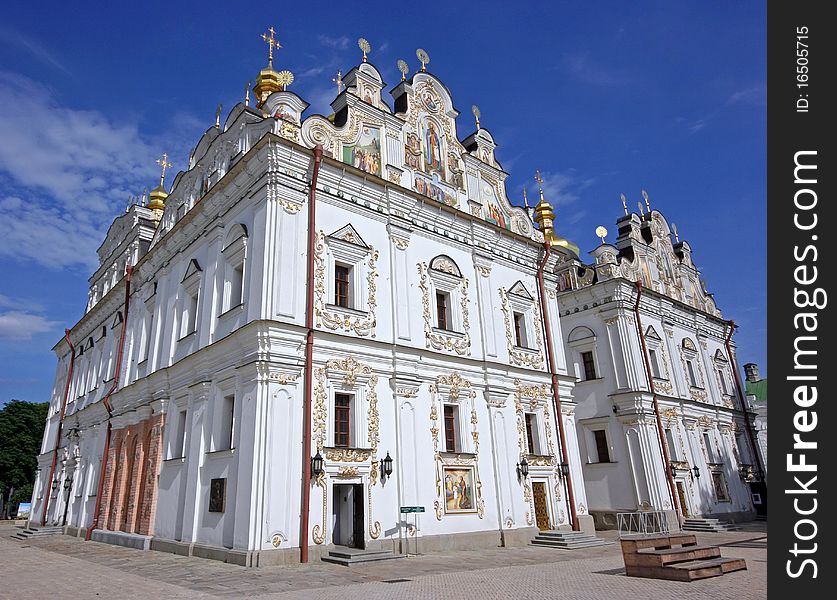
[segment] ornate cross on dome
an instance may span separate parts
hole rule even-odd
[[[671,229],[675,237],[676,242],[679,243],[679,237],[677,229],[676,224],[672,223],[671,225]]]
[[[651,210],[648,194],[646,190],[641,190],[641,194],[644,200],[646,208],[649,214],[650,214]]]
[[[333,79],[332,77],[332,81],[337,87],[337,93],[340,94],[343,86],[342,73],[339,69],[337,73]]]
[[[626,197],[624,193],[620,193],[620,197],[625,215],[627,216],[629,213],[627,206],[627,202]]]
[[[269,48],[269,59],[268,66],[272,68],[273,54],[273,48],[283,48],[279,42],[275,37],[276,33],[272,25],[268,30],[270,36],[267,35],[267,33],[262,34],[262,39],[268,44]]]
[[[426,73],[426,64],[429,64],[430,58],[426,51],[420,48],[416,50],[416,55],[421,63],[421,71]]]
[[[367,54],[371,52],[371,46],[369,42],[364,38],[358,38],[358,45],[362,52],[363,53],[362,62],[367,63]]]
[[[543,201],[543,185],[544,181],[542,178],[539,170],[536,170],[536,174],[535,179],[538,184],[540,197],[541,201]]]
[[[164,152],[161,158],[156,160],[157,165],[161,166],[161,173],[160,186],[162,187],[164,183],[165,174],[167,169],[173,165],[168,161],[167,153]]]

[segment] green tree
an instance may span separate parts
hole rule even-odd
[[[0,494],[2,494],[4,507],[9,508],[10,499],[15,504],[22,501],[21,496],[28,488],[30,495],[33,486],[45,423],[48,412],[48,403],[33,403],[17,400],[12,400],[0,410]]]

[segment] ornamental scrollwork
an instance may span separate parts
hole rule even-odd
[[[540,323],[542,318],[539,303],[536,299],[532,299],[530,307],[535,325],[535,348],[527,349],[518,347],[514,338],[512,322],[513,317],[507,290],[504,288],[500,288],[501,307],[504,317],[505,331],[509,356],[512,363],[518,366],[527,366],[534,369],[540,369],[544,366],[543,347]]]
[[[326,299],[326,250],[325,233],[321,230],[317,235],[314,258],[315,264],[314,282],[315,304],[314,308],[318,326],[333,330],[341,329],[346,332],[353,332],[359,336],[368,336],[375,337],[377,303],[376,298],[376,279],[378,277],[377,262],[380,253],[372,247],[368,248],[366,261],[366,283],[367,293],[366,306],[367,310],[361,315],[348,314],[329,308]],[[353,240],[343,240],[353,244]],[[350,231],[344,235],[352,235]]]
[[[468,292],[469,282],[467,278],[462,278],[460,286],[460,305],[462,317],[462,324],[464,333],[459,334],[445,331],[434,328],[432,324],[432,317],[429,279],[428,274],[428,265],[422,261],[417,266],[420,277],[419,287],[422,293],[423,318],[425,323],[424,327],[426,342],[426,347],[441,350],[453,351],[460,355],[470,355],[471,349],[471,339],[469,331],[470,326],[469,317],[469,303]]]

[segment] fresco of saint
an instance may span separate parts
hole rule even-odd
[[[343,147],[343,162],[351,165],[365,172],[380,176],[382,163],[380,145],[380,129],[369,127],[363,127],[357,143],[353,145],[348,145]]]
[[[444,174],[443,153],[440,136],[436,125],[433,121],[428,120],[426,125],[425,134],[425,163],[427,172],[439,172],[444,179]]]

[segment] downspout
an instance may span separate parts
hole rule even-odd
[[[558,376],[556,372],[553,352],[551,328],[548,316],[548,306],[546,298],[544,279],[544,270],[551,253],[551,243],[545,239],[544,244],[545,253],[537,271],[537,279],[545,338],[549,371],[551,378],[552,393],[559,433],[561,450],[562,464],[569,465],[565,431],[561,409]],[[575,502],[571,472],[568,467],[568,472],[564,476],[571,519],[572,528],[575,532],[579,530],[577,511]]]
[[[61,439],[66,406],[74,368],[75,356],[76,356],[75,349],[70,339],[70,330],[65,328],[65,338],[70,348],[71,354],[67,378],[62,402],[61,406],[52,462],[47,486],[51,486],[54,476],[57,463],[57,458]],[[48,487],[49,493],[44,494],[45,499],[41,523],[43,527],[46,523],[49,501],[51,494],[51,487]]]
[[[322,160],[323,148],[321,144],[314,146],[314,162],[309,193],[308,212],[307,277],[306,306],[306,319],[305,326],[307,330],[305,347],[304,386],[303,429],[302,470],[302,492],[300,534],[300,563],[308,563],[308,533],[311,484],[311,432],[313,380],[314,308],[314,261],[316,234],[316,189],[319,172]]]
[[[113,383],[102,399],[102,403],[108,413],[107,428],[100,469],[94,515],[92,522],[86,533],[85,540],[90,541],[94,529],[98,528],[100,515],[102,497],[104,488],[104,480],[108,459],[112,429],[112,417],[113,411],[109,399],[118,386],[120,376],[128,318],[128,314],[130,303],[131,286],[133,267],[129,264],[126,268],[126,284],[122,326],[117,354]]]
[[[745,420],[745,426],[753,455],[758,470],[757,475],[763,478],[764,472],[761,460],[752,430],[752,424],[748,415],[746,404],[746,399],[740,379],[740,376],[735,357],[731,349],[731,340],[735,327],[735,322],[731,320],[728,322],[729,330],[725,341],[725,345],[732,369],[736,386],[741,404],[741,409],[744,414]]]
[[[663,466],[665,471],[673,506],[677,515],[679,525],[682,525],[682,515],[677,497],[674,480],[672,475],[668,450],[658,405],[658,401],[648,358],[646,341],[641,321],[640,308],[640,304],[643,286],[641,280],[636,280],[637,297],[634,309],[637,327],[642,349],[642,360],[645,370],[653,400],[652,402],[654,409],[663,461]]]

